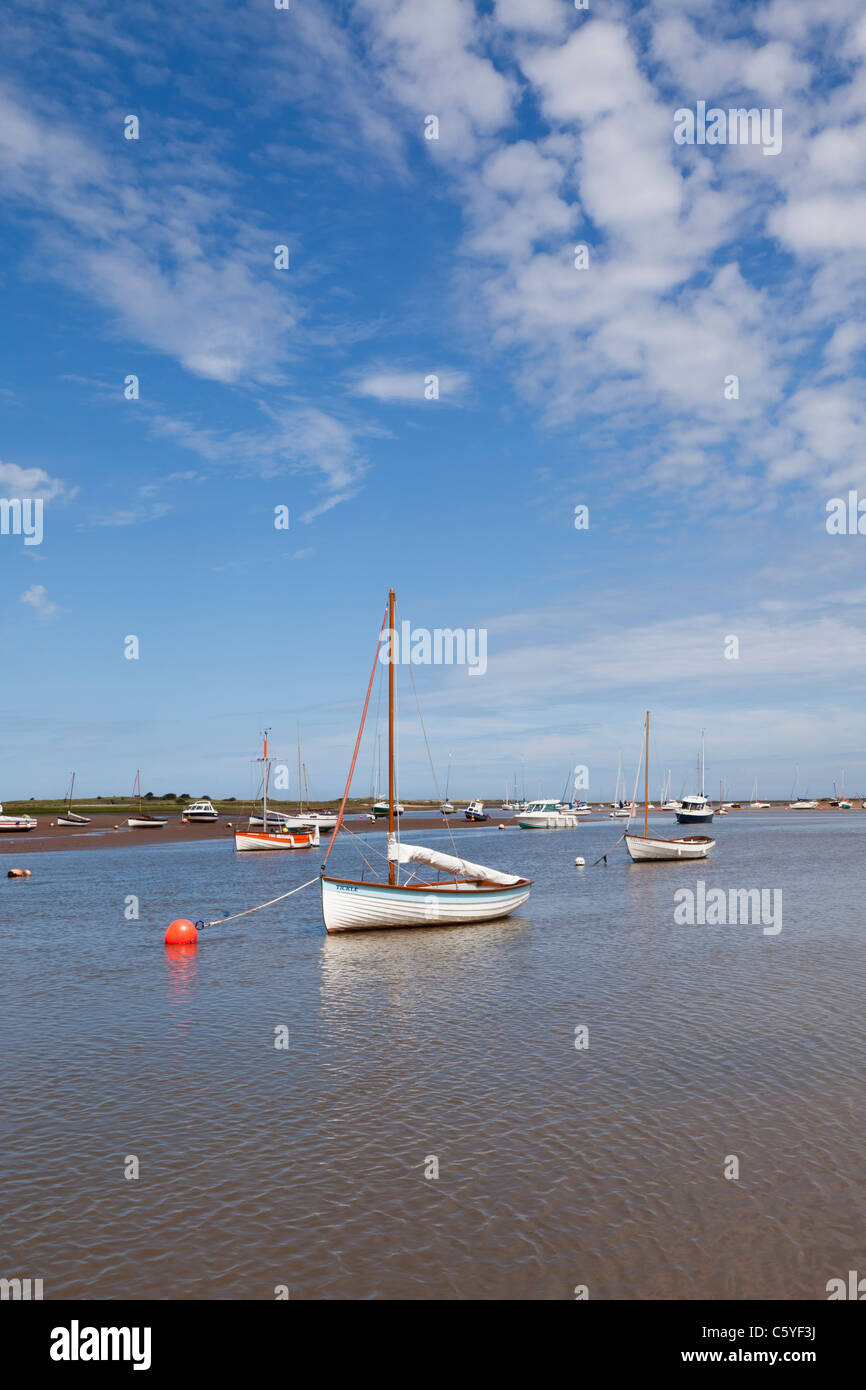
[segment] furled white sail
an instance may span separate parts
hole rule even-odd
[[[415,862],[422,863],[472,879],[480,879],[495,884],[510,886],[521,882],[520,876],[511,875],[421,846],[398,844],[395,836],[389,840],[388,859],[403,863]]]

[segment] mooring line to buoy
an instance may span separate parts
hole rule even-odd
[[[617,847],[625,838],[628,832],[624,832],[622,836],[616,841],[614,845],[595,861],[590,867],[596,867],[603,859],[606,863],[607,855],[612,852],[612,849]]]
[[[254,913],[289,897],[314,883],[319,881],[318,874],[316,877],[282,895],[255,907],[222,919],[200,924],[208,927],[221,924]]]

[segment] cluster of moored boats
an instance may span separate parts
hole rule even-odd
[[[508,916],[528,901],[533,882],[522,876],[470,862],[457,853],[449,821],[455,810],[446,791],[440,806],[451,840],[452,854],[402,841],[398,830],[404,809],[397,794],[395,748],[395,662],[381,663],[382,636],[395,630],[395,594],[390,590],[348,777],[338,813],[304,811],[302,802],[296,815],[268,808],[270,765],[265,731],[262,759],[261,808],[250,812],[246,826],[233,832],[236,851],[291,850],[319,846],[321,831],[333,831],[319,874],[323,920],[328,933],[389,927],[418,927],[478,923]],[[388,796],[375,798],[367,819],[387,823],[386,878],[367,879],[368,860],[354,837],[349,837],[366,862],[359,878],[335,877],[328,872],[328,860],[343,823],[375,678],[383,663],[388,665]],[[650,715],[645,722],[643,834],[630,829],[637,812],[636,794],[640,765],[631,802],[617,795],[609,816],[627,822],[621,838],[631,859],[638,862],[706,858],[716,843],[709,835],[694,835],[673,839],[649,833],[649,783]],[[594,810],[585,801],[567,802],[561,799],[511,800],[507,794],[503,809],[512,811],[521,830],[573,829]],[[716,811],[703,792],[703,734],[700,767],[700,791],[674,802],[669,795],[669,777],[659,810],[673,811],[681,824],[706,823],[738,806],[721,800]],[[148,813],[142,805],[140,772],[136,779],[138,810],[126,820],[130,829],[152,829],[167,825],[167,818]],[[210,800],[202,799],[188,804],[180,817],[184,823],[214,822],[220,815]],[[0,805],[0,830],[30,830],[37,825],[31,816],[3,816]],[[461,815],[469,823],[489,822],[490,816],[479,798],[467,804]],[[58,816],[58,824],[87,825],[89,818],[71,810],[73,776],[63,816]],[[815,809],[819,804],[797,796],[790,809]],[[438,870],[437,879],[418,879],[419,865]],[[751,809],[769,809],[769,803],[757,801],[757,783]],[[831,804],[850,810],[852,803],[840,797]],[[299,793],[301,772],[299,730]]]

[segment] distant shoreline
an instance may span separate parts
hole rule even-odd
[[[132,812],[128,805],[109,812],[93,812],[90,826],[61,826],[50,823],[57,813],[38,810],[36,827],[30,831],[0,832],[0,854],[19,856],[27,853],[72,850],[95,850],[122,846],[228,840],[235,830],[244,826],[248,817],[248,807],[225,814],[215,823],[181,823],[179,808],[164,827],[141,830],[130,829],[125,822]],[[448,826],[452,829],[496,829],[501,825],[516,830],[517,822],[515,815],[494,806],[489,809],[490,820],[483,822],[467,822],[461,809],[447,819],[405,814],[398,821],[401,832],[426,830]],[[354,834],[383,833],[387,830],[387,818],[368,821],[363,811],[353,810],[345,815],[347,826]],[[610,803],[593,808],[593,816],[584,818],[579,824],[604,822],[614,826],[625,822],[609,818]],[[761,816],[747,805],[727,814]],[[674,819],[673,811],[650,811],[652,816]],[[787,810],[788,801],[770,804],[769,811]],[[840,808],[818,803],[817,812],[836,811]],[[321,846],[326,845],[331,832],[321,832]],[[417,805],[408,807],[412,811],[436,809]],[[20,808],[9,806],[9,813],[20,814]],[[639,805],[635,820],[641,819],[643,809]],[[84,803],[76,803],[76,807],[84,813]]]

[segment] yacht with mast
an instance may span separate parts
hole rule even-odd
[[[440,805],[440,812],[444,815],[449,815],[454,814],[455,809],[449,798],[450,775],[451,771],[453,754],[450,751],[448,757],[449,758],[446,779],[445,797],[443,801]]]
[[[646,717],[645,779],[644,825],[643,836],[632,833],[627,829],[624,837],[629,856],[636,862],[704,859],[716,845],[713,838],[701,835],[672,839],[663,838],[656,836],[650,837],[648,833],[649,745],[649,728],[650,714],[647,710]]]
[[[701,730],[701,747],[699,763],[700,793],[684,796],[680,808],[676,813],[676,818],[679,823],[687,824],[692,823],[711,823],[714,815],[713,809],[704,792],[705,769],[704,742],[704,731]]]
[[[137,786],[138,808],[138,814],[130,816],[127,820],[127,827],[135,829],[147,829],[164,828],[168,818],[155,816],[142,810],[142,800],[140,774],[138,769],[133,791],[133,797],[135,797]]]
[[[75,773],[71,773],[71,781],[67,797],[65,810],[63,814],[57,817],[57,825],[70,825],[74,826],[87,825],[91,823],[91,818],[76,813],[71,810],[71,806],[74,789]]]
[[[381,664],[379,655],[384,634],[395,632],[395,592],[391,589],[379,636],[360,725],[338,817],[321,870],[321,893],[323,920],[328,934],[368,929],[479,924],[510,915],[528,900],[533,882],[526,878],[497,870],[422,846],[403,843],[399,837],[396,813],[395,722],[395,662],[388,661],[388,798],[387,881],[330,877],[326,864],[339,834],[357,760],[375,676]],[[417,879],[417,866],[401,881],[402,867],[424,865],[445,872],[449,877],[435,881]]]
[[[270,769],[267,742],[268,730],[263,730],[263,755],[260,761],[263,767],[261,787],[262,791],[262,817],[249,816],[248,829],[236,831],[234,835],[234,847],[237,852],[254,851],[291,850],[311,847],[320,844],[319,826],[310,826],[302,823],[292,826],[285,814],[269,812],[267,803]]]

